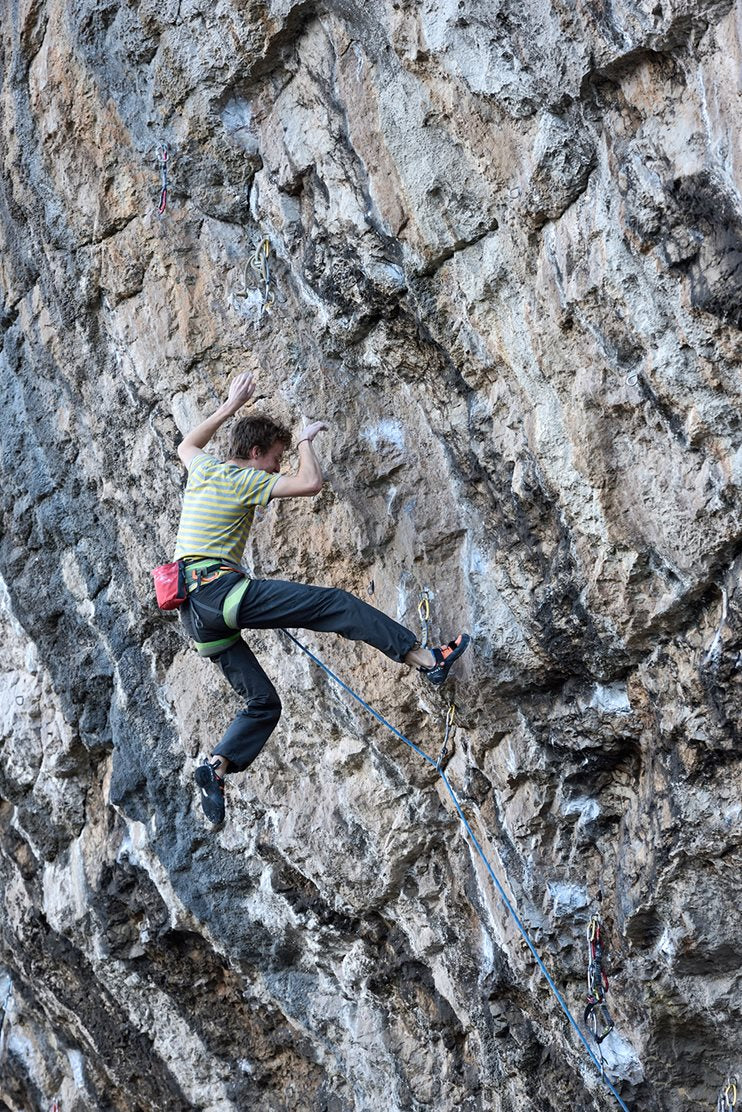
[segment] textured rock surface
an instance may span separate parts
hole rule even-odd
[[[742,450],[739,330],[742,286],[739,109],[742,15],[728,0],[551,4],[291,2],[13,0],[2,24],[0,247],[3,639],[0,643],[0,880],[5,901],[0,940],[0,1107],[138,1110],[589,1110],[616,1107],[555,1006],[429,767],[345,699],[305,657],[272,634],[253,639],[285,702],[284,720],[254,770],[230,785],[230,821],[215,837],[206,832],[190,787],[194,760],[235,711],[235,697],[153,604],[148,570],[171,552],[183,478],[174,453],[180,431],[211,407],[237,369],[258,369],[260,408],[296,425],[303,414],[333,423],[322,449],[329,485],[314,503],[270,507],[249,553],[257,573],[346,586],[414,626],[420,589],[431,587],[433,634],[448,636],[463,617],[476,642],[452,689],[459,707],[450,776],[495,867],[576,1015],[584,1006],[585,924],[602,888],[617,1031],[603,1044],[610,1071],[631,1110],[709,1110],[728,1070],[740,1068],[740,664],[742,660]],[[317,636],[307,641],[417,743],[436,754],[447,703],[368,649]],[[263,234],[273,244],[276,302],[259,329],[248,259]],[[160,143],[169,144],[170,202],[160,218]]]

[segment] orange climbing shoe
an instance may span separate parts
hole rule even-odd
[[[468,634],[462,633],[453,641],[445,645],[431,649],[437,663],[431,668],[423,668],[419,669],[430,683],[437,687],[444,683],[453,664],[466,650],[471,642]]]

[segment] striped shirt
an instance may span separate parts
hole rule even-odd
[[[175,551],[174,560],[186,557],[210,557],[236,563],[240,562],[257,507],[266,506],[279,475],[252,468],[243,468],[219,461],[205,453],[199,453],[190,463]]]

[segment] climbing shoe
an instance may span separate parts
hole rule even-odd
[[[443,684],[453,664],[465,651],[471,641],[468,634],[462,633],[453,641],[440,647],[431,647],[436,662],[433,667],[419,669],[430,683],[437,687]]]
[[[194,775],[196,783],[199,789],[202,808],[207,818],[215,825],[223,822],[225,814],[224,779],[217,775],[212,764],[206,758],[196,769]]]

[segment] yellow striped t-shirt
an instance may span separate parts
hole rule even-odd
[[[187,556],[215,558],[236,563],[240,562],[257,507],[266,505],[279,475],[252,468],[242,468],[219,461],[205,453],[200,453],[191,460],[177,538],[174,559],[178,560]]]

